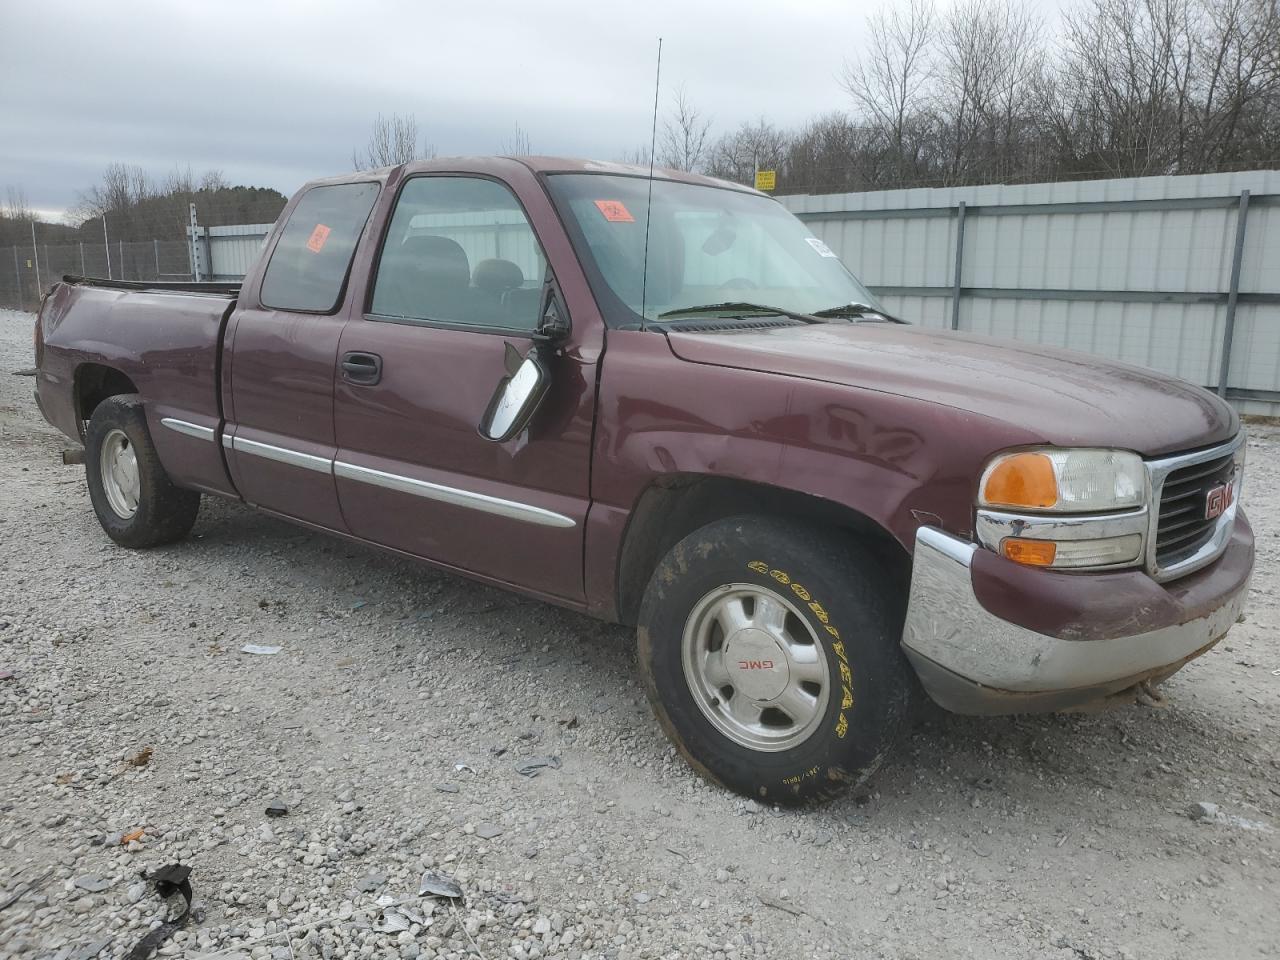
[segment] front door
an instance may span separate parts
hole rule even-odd
[[[369,181],[311,187],[294,206],[272,252],[256,297],[238,307],[234,328],[228,332],[225,364],[229,364],[228,421],[224,442],[236,487],[247,502],[330,529],[345,530],[332,472],[336,447],[333,419],[335,363],[341,333],[346,321],[343,300],[351,260],[380,187]]]
[[[366,316],[353,319],[341,332],[335,406],[337,450],[335,474],[342,511],[353,534],[427,559],[572,602],[583,599],[583,528],[589,501],[589,459],[598,347],[583,348],[583,333],[571,333],[552,358],[550,389],[526,430],[502,444],[482,437],[478,428],[496,388],[506,373],[506,343],[525,353],[531,346],[550,272],[544,250],[520,202],[505,183],[477,176],[423,175],[404,181],[373,273]]]

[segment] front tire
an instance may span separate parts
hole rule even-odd
[[[194,524],[199,508],[200,494],[174,485],[161,465],[150,436],[141,399],[135,395],[118,395],[105,399],[94,409],[86,431],[85,459],[87,483],[92,504],[100,524],[111,539],[120,545],[132,548],[146,548],[174,542],[186,536]]]
[[[872,775],[897,741],[909,711],[916,684],[900,648],[902,588],[886,575],[884,563],[849,537],[767,518],[744,516],[718,521],[689,534],[661,561],[648,586],[641,607],[638,632],[639,661],[652,707],[667,733],[695,770],[718,784],[764,801],[793,803],[826,799]]]

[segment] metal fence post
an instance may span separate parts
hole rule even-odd
[[[203,273],[201,259],[201,251],[199,247],[199,236],[196,206],[193,201],[189,206],[189,230],[188,228],[192,272],[194,282],[200,282],[203,278]]]
[[[156,279],[157,281],[161,279],[160,264],[159,243],[158,239],[153,239],[153,243],[155,267]]]
[[[37,303],[41,294],[42,287],[39,262],[38,257],[39,252],[36,243],[35,222],[34,218],[30,221],[31,230],[33,255],[36,275],[36,297]]]
[[[83,241],[79,241],[79,256],[81,269],[80,272],[81,276],[86,276],[86,271]]]
[[[104,239],[104,248],[106,256],[108,279],[112,279],[112,271],[106,218],[104,213],[102,219]]]
[[[121,280],[126,279],[125,259],[123,253],[123,242],[121,239],[118,243],[118,256],[121,273]]]
[[[15,274],[17,285],[17,309],[21,310],[25,305],[25,301],[18,247],[15,245],[12,249],[13,253]]]
[[[958,330],[961,290],[961,276],[963,260],[963,249],[966,205],[964,201],[959,201],[957,209],[956,248],[952,296],[952,306],[950,324],[951,330]]]
[[[1230,368],[1239,285],[1246,230],[1250,191],[1246,189],[1240,193],[1233,256],[1225,318],[1218,388],[1219,396],[1225,398],[1228,388]]]

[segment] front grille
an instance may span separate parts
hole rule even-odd
[[[1220,518],[1206,519],[1206,496],[1209,490],[1222,484],[1231,482],[1234,476],[1234,454],[1228,454],[1210,461],[1192,464],[1172,471],[1167,477],[1162,488],[1155,545],[1156,564],[1160,568],[1168,568],[1186,559],[1211,539]]]

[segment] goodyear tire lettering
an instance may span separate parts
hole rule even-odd
[[[790,586],[796,597],[807,604],[810,611],[834,640],[831,646],[839,661],[838,665],[841,682],[841,706],[835,724],[836,735],[843,740],[848,730],[848,721],[844,711],[851,709],[854,703],[852,692],[852,676],[844,644],[837,628],[830,624],[830,616],[820,602],[814,599],[804,586],[794,581],[787,572],[774,568],[762,561],[749,561],[747,568],[762,575],[767,575],[779,583]],[[785,779],[783,784],[794,785],[812,772]]]

